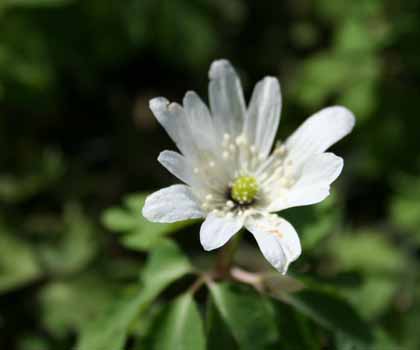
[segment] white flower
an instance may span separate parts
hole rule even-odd
[[[339,175],[343,166],[343,159],[333,154],[324,151],[351,131],[355,122],[354,116],[349,110],[338,106],[326,108],[307,119],[283,144],[277,143],[270,155],[279,123],[282,102],[279,83],[275,77],[266,77],[255,86],[248,109],[245,104],[240,80],[230,63],[224,59],[212,63],[209,73],[209,93],[210,111],[195,92],[187,92],[183,100],[183,106],[168,101],[161,97],[150,100],[150,107],[157,119],[174,141],[181,153],[164,150],[159,156],[158,161],[184,183],[167,187],[154,193],[147,198],[142,214],[151,221],[167,223],[196,218],[206,218],[200,229],[200,241],[205,250],[212,250],[222,246],[243,227],[253,234],[265,258],[279,271],[286,273],[289,264],[301,255],[301,247],[299,237],[291,224],[274,213],[287,208],[318,203],[328,196],[330,185]]]

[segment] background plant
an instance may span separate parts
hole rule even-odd
[[[117,1],[87,0],[3,0],[0,4],[0,348],[24,350],[191,349],[272,349],[282,347],[288,349],[419,349],[420,337],[417,330],[420,318],[419,271],[420,232],[419,121],[417,114],[420,68],[418,41],[420,30],[420,1],[363,0],[347,1],[305,0],[283,1],[137,0]],[[199,245],[196,222],[161,226],[144,221],[139,213],[146,193],[175,181],[155,160],[161,148],[174,148],[147,108],[149,98],[161,95],[180,101],[185,90],[193,88],[206,97],[208,67],[212,59],[228,57],[238,69],[248,96],[257,79],[268,74],[279,76],[285,103],[278,138],[284,138],[310,114],[325,105],[344,104],[357,114],[357,126],[351,135],[334,148],[346,160],[345,169],[328,200],[320,205],[285,212],[301,235],[305,254],[291,267],[289,278],[282,278],[267,266],[248,235],[244,235],[235,257],[235,265],[252,272],[251,276],[234,269],[235,280],[225,280],[211,274],[218,257],[217,253],[204,253]]]

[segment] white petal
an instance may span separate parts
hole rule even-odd
[[[189,187],[184,185],[172,185],[172,186],[162,189],[148,196],[143,207],[143,216],[153,222],[170,223],[189,219],[200,218],[204,216],[204,214],[200,208],[199,204]]]
[[[209,97],[211,110],[214,120],[216,130],[220,137],[225,133],[229,133],[235,137],[242,132],[245,113],[245,105],[241,83],[234,69],[228,60],[218,60],[213,62],[210,68],[209,75],[210,80],[209,87]]]
[[[287,139],[286,144],[289,153],[289,157],[298,168],[301,165],[308,159],[314,155],[322,153],[339,140],[348,134],[352,129],[355,123],[354,115],[348,109],[338,106],[323,109],[309,118]]]
[[[266,77],[255,86],[251,99],[245,122],[245,133],[250,143],[255,145],[259,153],[266,157],[270,151],[277,132],[280,119],[281,105],[281,99],[280,86],[278,80],[273,77]]]
[[[181,106],[175,103],[171,103],[166,99],[162,97],[158,97],[151,100],[149,104],[152,111],[155,116],[175,143],[180,151],[187,157],[192,155],[196,151],[191,129],[184,111]]]
[[[166,150],[161,152],[157,160],[171,173],[186,184],[191,185],[195,184],[192,166],[184,156],[178,153],[173,151]]]
[[[249,218],[245,226],[254,236],[263,255],[277,270],[284,274],[287,272],[289,264],[298,258],[301,253],[301,247],[299,238],[293,226],[287,221],[274,215],[267,217]]]
[[[200,241],[204,249],[208,251],[219,248],[229,241],[231,237],[241,229],[243,225],[243,220],[239,218],[235,217],[230,218],[218,216],[212,213],[210,213],[205,220],[202,225],[200,231]]]
[[[299,206],[309,205],[321,202],[323,200],[329,195],[331,183],[337,179],[341,172],[343,167],[343,159],[331,153],[323,153],[314,156],[303,165],[302,174],[295,184],[284,197],[276,201],[269,207],[268,211],[277,211],[292,207]]]
[[[197,148],[202,151],[206,152],[217,153],[220,144],[216,138],[216,136],[212,118],[207,107],[197,94],[192,91],[188,91],[183,100],[183,105],[187,116],[187,120],[193,135]]]

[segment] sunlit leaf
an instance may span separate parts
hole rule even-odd
[[[111,230],[122,234],[120,238],[121,242],[128,248],[142,251],[148,250],[160,242],[164,236],[171,234],[193,223],[193,220],[187,220],[171,224],[153,223],[144,218],[141,213],[147,194],[143,193],[129,195],[125,198],[123,207],[115,207],[107,209],[103,214],[102,219],[104,226]]]
[[[36,257],[35,252],[29,244],[12,234],[7,228],[0,224],[0,247],[1,251],[0,258],[0,293],[3,293],[25,285],[39,278],[42,274],[42,269]]]

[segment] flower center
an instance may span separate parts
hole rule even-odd
[[[258,194],[259,188],[257,181],[254,177],[250,176],[241,176],[236,178],[232,185],[230,194],[232,199],[240,204],[249,204],[253,202]]]

